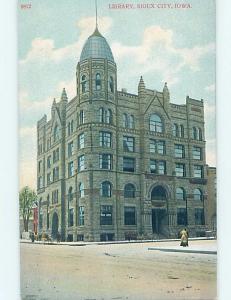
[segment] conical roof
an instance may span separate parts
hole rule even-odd
[[[101,58],[106,59],[112,62],[114,62],[114,58],[110,47],[106,40],[101,34],[98,30],[97,26],[93,34],[88,38],[83,47],[80,58],[80,62],[86,59],[91,58]]]

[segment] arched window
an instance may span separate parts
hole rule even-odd
[[[185,190],[183,188],[179,187],[177,188],[176,189],[176,199],[179,200],[185,200]]]
[[[57,141],[59,138],[59,128],[57,124],[56,124],[54,128],[54,141]]]
[[[128,116],[125,112],[123,115],[123,127],[128,128],[129,121],[128,120]]]
[[[163,124],[161,118],[156,114],[152,114],[150,117],[149,126],[150,124],[150,131],[159,132],[163,132]]]
[[[86,87],[87,83],[86,76],[84,75],[82,75],[81,80],[82,93],[85,93],[86,91]]]
[[[73,133],[74,129],[74,121],[72,120],[70,124],[70,132]]]
[[[194,200],[198,200],[202,201],[203,199],[203,195],[200,189],[195,189],[193,195]]]
[[[97,72],[95,82],[96,86],[96,90],[100,90],[101,88],[101,75],[98,73]]]
[[[84,123],[85,121],[85,117],[84,112],[82,109],[79,113],[79,125],[85,124]]]
[[[79,190],[80,198],[84,197],[84,185],[85,184],[81,183],[79,185]]]
[[[109,84],[110,92],[113,93],[114,93],[114,81],[112,76],[110,76],[109,80]]]
[[[135,116],[131,115],[129,117],[129,128],[134,128],[134,117]]]
[[[180,125],[180,137],[184,137],[184,126],[182,125]]]
[[[179,129],[177,124],[175,122],[173,125],[173,135],[174,137],[178,137],[179,135]]]
[[[104,121],[104,108],[100,108],[99,111],[99,120],[102,124]]]
[[[193,127],[193,139],[196,140],[198,139],[198,135],[197,128],[195,127]]]
[[[71,125],[69,121],[68,126],[68,137],[70,135],[71,131]]]
[[[134,185],[129,183],[130,184],[126,184],[124,190],[124,197],[127,198],[135,198],[135,187]]]
[[[101,186],[101,196],[106,197],[111,197],[112,192],[111,183],[108,181],[106,181],[102,183]]]
[[[68,191],[68,200],[70,203],[73,199],[73,189],[71,186]]]

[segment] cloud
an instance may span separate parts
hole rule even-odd
[[[169,85],[177,83],[179,80],[176,75],[181,71],[183,67],[187,67],[194,72],[200,70],[200,61],[205,55],[214,51],[215,45],[212,43],[205,45],[198,45],[191,48],[178,48],[174,46],[174,34],[172,30],[163,28],[159,26],[151,26],[144,29],[143,36],[141,43],[139,45],[133,46],[124,45],[119,42],[112,43],[112,49],[117,61],[121,61],[130,59],[132,66],[130,69],[132,73],[136,72],[133,66],[137,65],[137,72],[144,74],[150,72],[156,71],[162,75],[162,81],[168,81]]]
[[[211,84],[211,85],[205,87],[205,91],[208,92],[215,92],[215,84]]]
[[[31,41],[31,47],[25,57],[19,61],[20,65],[24,65],[32,62],[39,61],[39,63],[44,63],[52,61],[58,63],[63,60],[68,58],[74,59],[79,56],[82,49],[84,43],[90,34],[92,34],[95,26],[95,17],[87,17],[89,18],[84,18],[77,22],[77,26],[80,32],[78,40],[74,43],[61,48],[55,48],[55,41],[51,39],[45,39],[41,37],[37,37]],[[102,34],[106,34],[110,28],[112,24],[111,18],[107,17],[103,17],[99,19],[100,29]]]

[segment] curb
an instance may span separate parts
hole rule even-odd
[[[165,252],[178,252],[185,253],[202,254],[210,254],[217,255],[217,251],[209,250],[200,250],[180,249],[160,248],[148,248],[148,250],[155,250]]]

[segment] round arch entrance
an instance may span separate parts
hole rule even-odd
[[[151,192],[152,212],[152,229],[153,233],[158,234],[164,234],[164,228],[166,224],[167,226],[167,204],[168,196],[167,191],[163,186],[159,185],[158,185],[153,188]]]
[[[59,223],[58,218],[58,216],[56,212],[53,213],[52,222],[52,236],[55,240],[57,238],[58,228]]]

